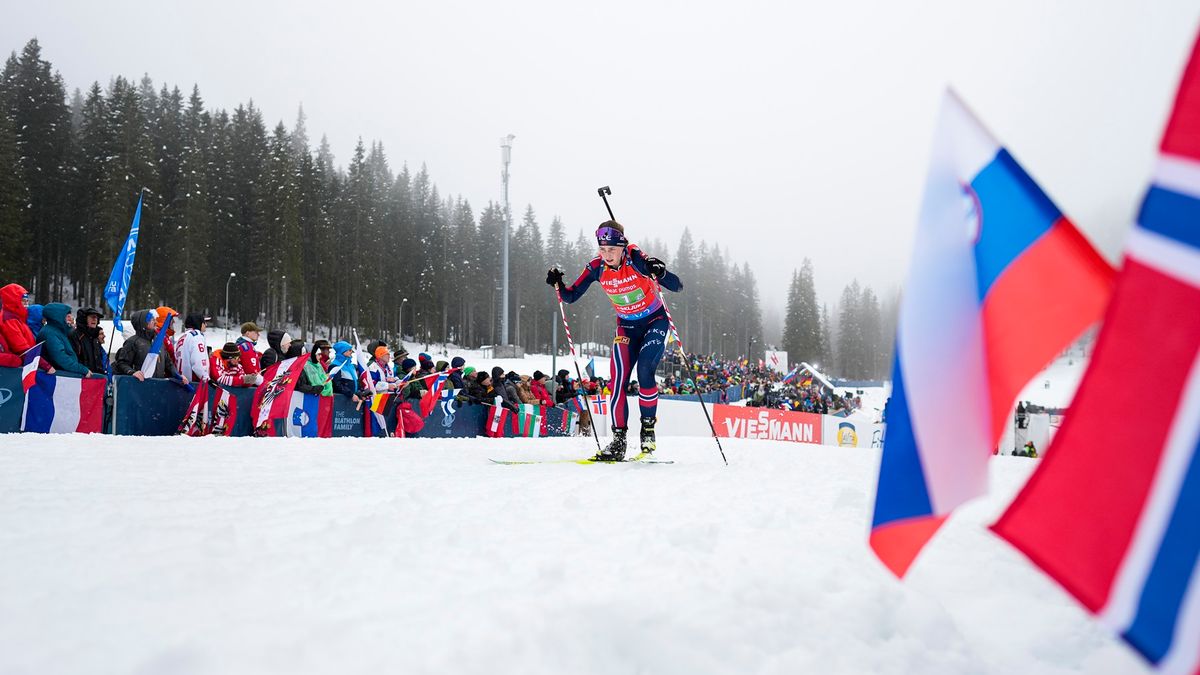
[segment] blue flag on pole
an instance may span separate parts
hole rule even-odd
[[[130,279],[135,260],[142,204],[142,196],[139,192],[139,201],[132,221],[130,233],[114,264],[104,292],[104,296],[108,305],[114,312],[114,328],[117,332],[122,330],[121,316],[127,296]]]
[[[595,369],[595,361],[594,356],[586,366],[585,371],[587,373],[590,380],[594,380],[596,377],[594,367]]]

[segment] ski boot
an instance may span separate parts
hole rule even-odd
[[[641,417],[640,444],[640,452],[648,455],[652,453],[656,450],[656,442],[654,428],[656,421],[656,417]]]
[[[619,429],[613,429],[613,438],[607,447],[592,458],[594,461],[611,462],[618,462],[623,461],[626,453],[627,445],[626,441],[627,429],[621,428]]]

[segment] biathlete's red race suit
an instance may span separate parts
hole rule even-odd
[[[607,266],[599,256],[591,260],[571,286],[563,285],[559,293],[563,301],[573,303],[582,296],[593,282],[599,282],[612,303],[617,316],[617,328],[611,355],[610,382],[612,393],[609,401],[614,429],[627,428],[627,405],[626,392],[633,368],[636,363],[640,411],[643,420],[653,420],[656,416],[658,393],[655,370],[663,355],[669,326],[658,285],[673,292],[682,291],[682,282],[673,272],[665,271],[656,286],[647,262],[647,257],[636,245],[628,244],[617,268]]]

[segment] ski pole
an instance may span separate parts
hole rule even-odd
[[[655,279],[655,285],[667,319],[671,333],[677,345],[685,366],[690,373],[693,369],[690,360],[683,348],[681,339],[668,307],[657,279]],[[726,466],[729,465],[718,436],[716,429],[703,398],[697,386],[695,392],[704,412],[714,439]]]
[[[556,285],[555,289],[560,311],[560,313],[572,358],[577,374],[578,380],[582,383],[582,377],[575,350],[568,321],[565,315],[565,306],[558,288]],[[588,412],[592,422],[591,426],[598,453],[604,452],[601,448],[600,442],[594,416],[589,408]],[[585,395],[585,401],[589,398]]]

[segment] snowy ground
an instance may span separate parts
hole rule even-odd
[[[1036,464],[1004,456],[992,461],[993,497],[958,511],[902,584],[891,578],[869,553],[865,541],[878,455],[871,451],[725,439],[731,466],[723,467],[710,438],[667,437],[660,452],[675,465],[492,465],[486,457],[570,457],[588,453],[585,439],[501,440],[287,440],[89,437],[14,435],[0,439],[0,668],[2,673],[843,673],[1144,673],[1141,663],[1018,554],[983,530]]]

